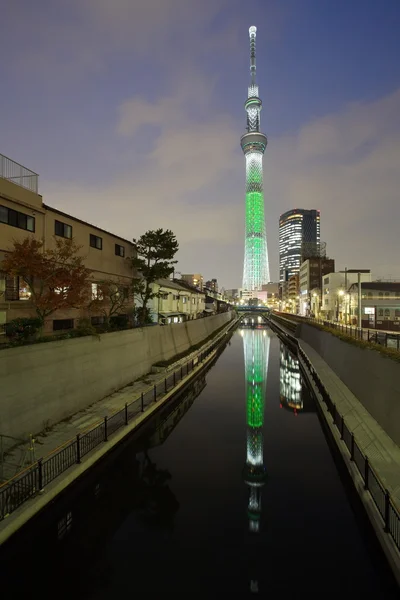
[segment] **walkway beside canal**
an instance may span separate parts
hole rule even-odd
[[[164,404],[212,361],[218,351],[217,347],[222,344],[227,334],[235,325],[237,321],[231,321],[226,328],[200,349],[182,359],[166,372],[151,373],[56,425],[36,438],[35,443],[35,460],[53,454],[76,438],[77,434],[82,435],[115,413],[124,409],[125,404],[130,404],[129,410],[133,414],[137,405],[137,414],[129,424],[116,432],[108,441],[98,446],[77,464],[61,474],[40,494],[22,504],[17,510],[0,522],[0,545],[49,502],[110,450]],[[170,377],[172,372],[189,361],[192,369],[185,374],[185,369],[177,385],[165,393],[158,393],[157,402],[145,403],[144,412],[141,412],[142,395],[149,396],[155,387],[162,388],[166,377]],[[17,456],[21,449],[15,447],[14,452]],[[8,460],[13,463],[13,457],[9,454]],[[206,357],[200,361],[201,353]]]

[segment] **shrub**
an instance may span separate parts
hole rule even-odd
[[[128,327],[129,323],[129,319],[127,315],[115,315],[110,317],[110,325],[112,329],[123,329]]]
[[[97,333],[96,329],[91,323],[90,319],[85,318],[81,318],[80,320],[79,318],[78,324],[75,331],[76,331],[76,337],[78,337],[88,335],[96,335]]]
[[[41,319],[37,318],[18,318],[13,320],[6,324],[6,335],[11,338],[15,341],[23,341],[31,339],[36,335],[43,325]]]

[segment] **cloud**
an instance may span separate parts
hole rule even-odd
[[[108,73],[114,68],[116,55],[123,61],[130,62],[131,78],[143,67],[149,69],[161,67],[171,73],[181,65],[218,50],[228,52],[237,39],[238,29],[232,9],[240,0],[138,0],[71,0],[67,3],[59,3],[57,8],[48,0],[48,6],[39,10],[31,3],[20,2],[10,3],[6,10],[7,30],[0,40],[4,53],[16,37],[25,43],[16,45],[9,61],[3,67],[29,80],[37,81],[38,76],[44,85],[54,92],[55,86],[64,92],[72,81],[84,84],[87,76]],[[225,16],[221,25],[212,27],[213,22],[223,11]]]
[[[227,115],[215,113],[207,122],[196,122],[188,117],[187,96],[177,89],[176,96],[170,95],[154,103],[136,97],[124,103],[117,112],[116,132],[109,149],[111,154],[121,138],[129,138],[133,148],[132,163],[140,156],[140,164],[103,186],[71,186],[62,182],[47,183],[44,188],[46,202],[131,239],[152,227],[170,227],[180,240],[179,267],[182,271],[204,272],[206,277],[217,276],[226,287],[240,286],[242,271],[244,216],[244,160],[238,148],[238,127]],[[269,251],[272,270],[276,279],[278,260],[278,214],[295,207],[321,209],[321,238],[328,243],[328,254],[337,260],[337,268],[371,268],[376,276],[400,275],[398,266],[400,206],[399,200],[400,126],[395,117],[400,112],[400,90],[375,102],[353,104],[334,114],[312,121],[293,134],[270,139],[265,158],[265,198]],[[160,129],[145,153],[141,154],[141,142],[150,123]],[[204,106],[213,100],[207,96]]]
[[[399,187],[400,181],[400,89],[389,95],[371,102],[351,103],[336,114],[329,115],[306,124],[296,133],[270,141],[267,160],[266,196],[273,199],[271,227],[275,227],[272,244],[277,242],[277,221],[279,214],[291,208],[316,208],[321,210],[321,236],[328,244],[328,253],[337,260],[338,268],[372,268],[375,275],[400,275],[397,258],[399,251],[398,223],[400,219]]]

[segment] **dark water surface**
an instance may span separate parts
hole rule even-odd
[[[90,599],[175,597],[224,598],[257,595],[289,598],[301,594],[325,597],[398,598],[389,572],[363,518],[355,515],[361,508],[340,474],[318,418],[313,400],[301,380],[297,361],[269,329],[244,329],[236,332],[215,366],[178,401],[157,417],[157,421],[98,472],[84,490],[63,501],[63,514],[69,514],[68,525],[57,517],[61,538],[44,561],[51,555],[60,585],[56,594]]]

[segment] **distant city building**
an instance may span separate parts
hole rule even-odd
[[[205,287],[208,290],[214,292],[218,292],[218,284],[217,279],[214,278],[206,282]]]
[[[281,294],[280,298],[281,302],[282,310],[295,314],[299,312],[299,274],[294,274],[286,281],[282,282],[281,287]]]
[[[400,283],[374,281],[372,282],[361,282],[361,301],[362,327],[400,332]],[[357,323],[358,301],[358,282],[350,285],[349,292],[350,299],[349,304],[349,310],[351,323]]]
[[[349,290],[350,286],[358,282],[358,273],[360,273],[361,282],[371,282],[371,273],[369,269],[346,269],[348,270],[337,272],[333,272],[326,275],[322,278],[322,295],[321,316],[328,320],[342,321],[347,323],[350,315],[349,306],[350,299]]]
[[[227,301],[234,302],[236,302],[240,300],[240,288],[234,288],[230,289],[226,289],[224,294]]]
[[[320,257],[320,211],[312,209],[294,209],[281,214],[279,222],[279,276],[280,282],[287,280],[293,275],[299,273],[302,255],[307,256],[307,252]]]
[[[204,280],[202,275],[197,273],[198,274],[182,274],[181,277],[182,280],[185,281],[196,288],[200,290],[203,290],[203,284]]]
[[[321,301],[322,277],[327,274],[335,271],[335,260],[327,258],[314,257],[306,260],[301,264],[299,275],[300,314],[304,316],[309,316],[311,312],[315,315],[320,312],[319,309]],[[314,305],[318,305],[317,312]],[[314,309],[312,311],[312,304]]]

